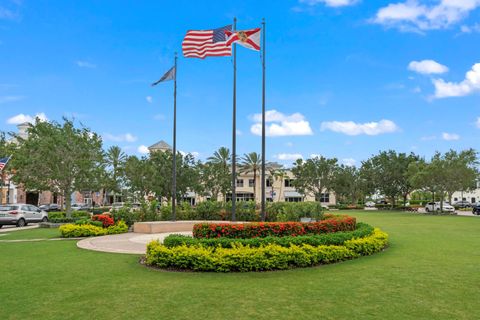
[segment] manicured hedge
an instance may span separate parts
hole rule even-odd
[[[66,238],[73,237],[83,237],[98,236],[110,234],[116,234],[128,232],[128,226],[123,221],[119,221],[118,223],[107,228],[104,228],[89,224],[67,224],[60,226],[59,230],[62,236]]]
[[[87,218],[91,217],[91,214],[89,212],[85,211],[72,211],[71,214],[71,218]],[[49,212],[48,215],[49,220],[56,219],[66,218],[66,212],[62,211],[58,211],[60,212]]]
[[[258,247],[251,247],[238,244],[232,248],[212,247],[206,247],[202,245],[167,247],[155,240],[147,245],[146,264],[161,268],[181,270],[224,272],[240,272],[257,271],[278,270],[311,266],[336,262],[350,259],[380,251],[388,245],[388,235],[376,228],[372,235],[364,238],[345,241],[344,246],[326,245],[314,246],[306,244],[284,247],[274,244]]]
[[[256,238],[244,239],[235,239],[222,237],[220,238],[194,238],[189,236],[173,234],[166,237],[163,241],[163,245],[170,248],[183,245],[190,246],[201,245],[205,247],[215,247],[232,248],[239,244],[252,247],[258,247],[270,244],[275,244],[284,247],[289,247],[292,245],[297,245],[308,244],[313,246],[326,245],[342,245],[345,241],[357,238],[362,238],[372,234],[374,228],[368,224],[362,223],[357,223],[357,229],[354,231],[338,232],[315,235],[275,237]]]
[[[293,222],[276,222],[256,223],[234,224],[211,224],[207,223],[195,224],[193,230],[193,236],[196,238],[218,238],[222,237],[231,238],[250,238],[274,236],[278,237],[287,236],[295,236],[311,234],[317,234],[344,231],[351,231],[355,230],[356,222],[356,218],[345,216],[314,222],[307,223]]]

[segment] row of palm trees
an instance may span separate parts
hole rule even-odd
[[[116,192],[118,188],[122,174],[123,166],[127,158],[127,156],[119,146],[111,146],[106,153],[106,161],[110,169],[111,190],[114,191],[114,199],[116,196]],[[255,198],[256,196],[257,177],[261,174],[261,167],[262,159],[260,154],[256,152],[251,152],[245,154],[237,159],[239,163],[239,173],[248,174],[253,173],[253,191]],[[221,147],[214,152],[212,156],[208,157],[206,161],[220,166],[225,174],[229,174],[231,169],[230,169],[232,157],[229,149],[225,147]],[[273,181],[282,181],[287,177],[287,173],[277,164],[267,163],[267,177]]]

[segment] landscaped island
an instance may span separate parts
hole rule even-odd
[[[169,235],[162,244],[158,241],[154,241],[148,244],[145,263],[150,266],[173,270],[184,270],[214,272],[241,272],[279,270],[312,266],[337,262],[372,254],[383,250],[388,244],[388,235],[380,230],[364,223],[357,223],[355,218],[347,216],[337,216],[326,214],[321,221],[304,223],[300,222],[280,222],[229,224],[213,224],[203,223],[194,225],[193,237],[177,235]]]

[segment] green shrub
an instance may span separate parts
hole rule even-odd
[[[138,221],[156,221],[160,220],[161,216],[157,210],[158,205],[158,201],[154,200],[155,201],[147,202],[145,201],[141,203],[139,210],[137,212]]]
[[[48,222],[53,223],[73,223],[77,221],[79,219],[77,218],[70,218],[62,217],[60,218],[49,218]]]
[[[113,225],[108,227],[107,230],[107,234],[117,234],[124,233],[128,232],[128,226],[124,221],[120,221]]]
[[[102,214],[108,212],[109,212],[110,208],[108,207],[97,207],[93,208],[92,212],[94,215],[98,214]]]
[[[65,212],[48,212],[48,218],[49,220],[65,218]]]
[[[222,237],[220,238],[194,238],[189,236],[173,234],[166,237],[163,241],[163,245],[167,247],[172,247],[185,245],[190,246],[201,245],[205,247],[215,247],[232,248],[236,244],[241,244],[245,246],[256,247],[264,246],[270,244],[274,244],[285,247],[296,245],[308,244],[313,246],[326,245],[342,245],[345,241],[357,238],[362,238],[372,234],[374,228],[367,224],[358,222],[356,231],[339,232],[315,235],[297,236],[255,238],[245,239],[235,239]]]
[[[108,234],[115,234],[128,232],[128,227],[125,222],[121,221],[114,225],[107,228],[100,227],[89,223],[81,224],[67,224],[60,226],[59,230],[62,236],[66,238],[75,237],[81,237],[100,236]]]
[[[324,210],[319,202],[279,202],[275,203],[271,203],[267,208],[267,221],[277,221],[281,222],[288,221],[300,221],[303,217],[310,218],[316,220],[322,220]]]
[[[102,221],[93,221],[90,219],[78,219],[80,220],[76,220],[75,223],[77,225],[83,225],[88,224],[99,227],[103,227],[103,225]]]
[[[147,247],[146,264],[162,268],[182,270],[226,272],[237,272],[260,271],[288,269],[298,267],[304,267],[341,261],[358,257],[382,250],[388,243],[388,236],[376,228],[372,235],[361,239],[347,240],[344,246],[330,245],[313,246],[308,244],[296,245],[285,247],[274,244],[269,244],[265,246],[253,247],[236,244],[231,248],[213,247],[207,247],[202,245],[166,247],[157,241],[150,242]]]
[[[124,221],[128,226],[132,226],[137,220],[138,222],[138,213],[134,211],[133,211],[130,207],[127,206],[120,208],[117,210],[112,210],[111,215],[113,218],[115,222],[122,221]]]
[[[224,218],[222,212],[224,208],[223,203],[215,201],[205,201],[197,204],[191,219],[194,220],[223,220]]]
[[[90,218],[92,216],[89,212],[85,211],[73,211],[72,213],[72,217],[75,218]]]

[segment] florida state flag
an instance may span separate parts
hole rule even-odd
[[[260,50],[260,34],[261,28],[256,28],[254,29],[244,30],[232,31],[226,30],[225,33],[227,37],[226,45],[230,47],[233,43],[237,43],[247,48],[258,51]]]

